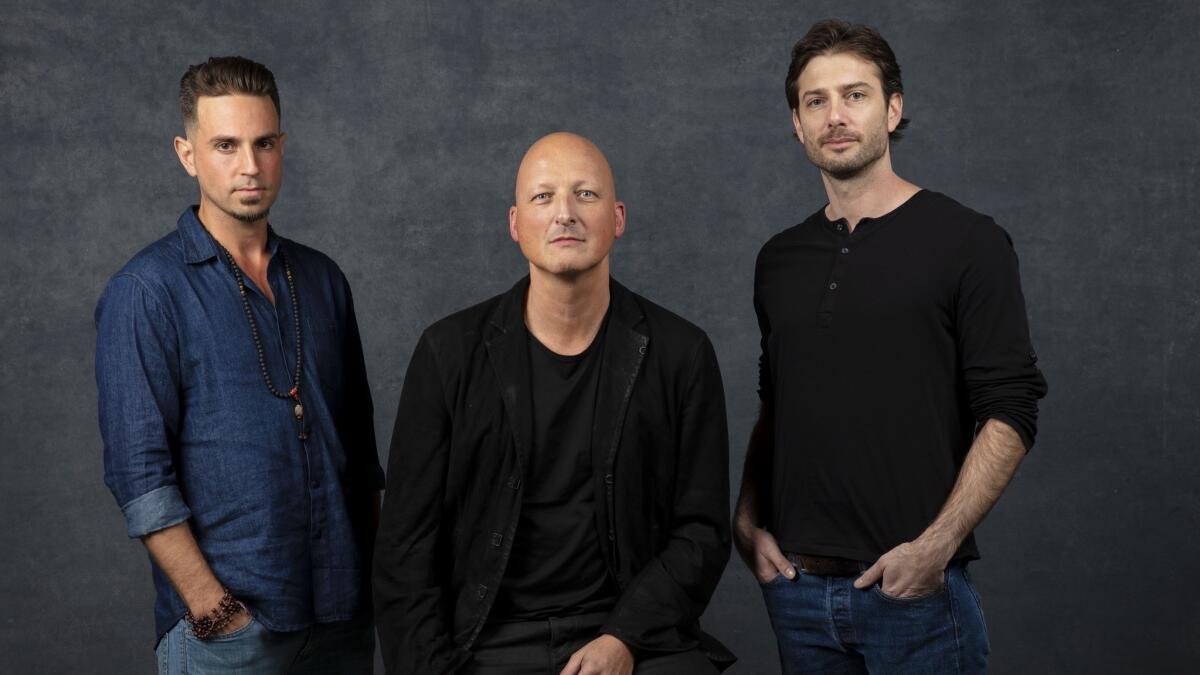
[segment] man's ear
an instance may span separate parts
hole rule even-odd
[[[519,243],[519,239],[517,225],[517,207],[514,205],[510,207],[508,221],[509,219],[509,226],[510,236],[514,242]]]
[[[903,102],[903,95],[897,92],[892,94],[888,102],[888,129],[889,133],[894,132],[896,128],[899,124],[902,118]]]
[[[626,220],[626,207],[624,203],[620,201],[616,201],[614,205],[615,211],[615,219],[614,238],[618,238],[622,236],[625,230]]]
[[[802,129],[797,109],[792,109],[792,121],[794,130],[793,135],[802,145],[804,143]]]
[[[174,149],[181,164],[190,176],[194,177],[197,175],[194,163],[194,149],[192,143],[184,137],[176,136],[174,139]]]

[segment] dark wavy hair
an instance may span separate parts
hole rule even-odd
[[[181,79],[180,88],[180,106],[185,128],[193,128],[197,121],[197,99],[202,96],[212,97],[237,94],[269,97],[275,106],[277,114],[281,118],[281,110],[278,90],[272,72],[261,64],[239,56],[210,57],[206,62],[190,66]]]
[[[798,78],[809,61],[816,56],[852,53],[874,64],[879,69],[885,101],[890,101],[892,94],[903,94],[901,71],[894,54],[886,40],[873,28],[836,19],[827,19],[815,23],[801,40],[794,45],[786,82],[786,95],[790,109],[797,110],[799,106]],[[889,136],[890,140],[897,141],[903,137],[901,131],[907,127],[910,120],[903,117]]]

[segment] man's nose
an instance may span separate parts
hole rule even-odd
[[[828,126],[832,127],[841,125],[845,122],[844,117],[845,111],[843,102],[839,99],[835,98],[831,100],[827,109],[828,113],[827,122]]]
[[[247,175],[255,175],[259,172],[259,168],[254,146],[246,145],[239,151],[240,173]]]
[[[568,197],[560,200],[557,205],[557,210],[555,216],[555,222],[559,224],[568,224],[576,222],[575,210],[573,200]]]

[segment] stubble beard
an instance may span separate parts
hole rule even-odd
[[[888,148],[889,138],[885,128],[882,133],[859,134],[857,138],[858,146],[857,151],[838,156],[828,157],[822,153],[823,143],[820,138],[804,144],[806,154],[811,162],[824,173],[837,180],[847,180],[859,175],[884,156]]]
[[[263,199],[254,196],[253,198],[239,200],[242,207],[247,207],[242,209],[222,209],[229,215],[242,222],[249,223],[254,223],[265,219],[268,215],[270,210],[270,206],[258,208]]]

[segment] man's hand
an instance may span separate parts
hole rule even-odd
[[[739,553],[751,571],[761,583],[767,583],[780,574],[789,579],[795,578],[796,571],[780,549],[775,538],[769,532],[750,523],[741,517],[735,521],[734,532],[735,543]]]
[[[924,541],[920,538],[913,541],[901,544],[883,555],[854,582],[855,588],[866,589],[878,581],[884,594],[899,598],[915,598],[936,593],[944,583],[944,570],[955,549],[935,542]]]
[[[225,635],[236,631],[250,623],[252,618],[248,610],[243,606],[239,612],[233,616],[223,629],[219,632],[213,635],[216,636]]]
[[[604,634],[585,645],[573,654],[559,675],[631,675],[634,665],[634,656],[627,646],[617,638],[610,635]]]

